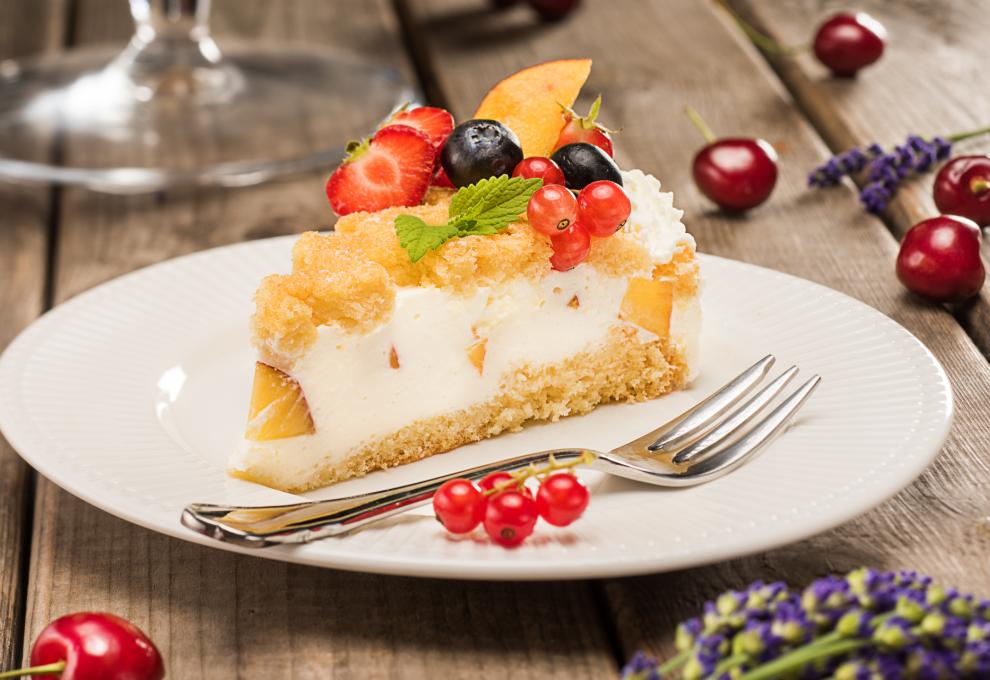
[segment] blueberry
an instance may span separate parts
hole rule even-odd
[[[565,177],[566,186],[571,189],[578,190],[595,181],[602,180],[609,180],[621,186],[622,180],[619,168],[608,154],[595,145],[583,142],[578,142],[565,145],[552,154],[551,158],[561,169]]]
[[[441,163],[451,182],[457,187],[462,187],[492,176],[511,175],[515,167],[523,158],[523,152],[517,136],[507,127],[498,121],[483,119],[473,119],[460,124],[451,133],[444,144],[441,154]]]

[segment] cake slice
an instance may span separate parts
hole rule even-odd
[[[686,232],[671,197],[654,177],[634,169],[620,175],[632,211],[619,230],[606,238],[595,238],[581,263],[564,272],[549,264],[559,244],[533,229],[517,202],[503,204],[500,226],[481,229],[484,215],[456,221],[476,184],[459,192],[433,187],[416,204],[343,214],[331,234],[304,233],[294,247],[291,274],[266,277],[258,290],[252,328],[258,356],[245,439],[229,462],[232,475],[291,492],[303,491],[430,456],[538,421],[583,414],[606,402],[650,400],[686,385],[696,369],[700,316],[698,267],[693,239]],[[446,234],[422,252],[414,252],[398,224],[404,220],[422,224],[429,237]],[[487,185],[494,193],[523,186],[503,176]]]

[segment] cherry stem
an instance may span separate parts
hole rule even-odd
[[[585,450],[579,458],[563,463],[558,462],[551,453],[547,465],[540,467],[532,465],[510,473],[511,479],[497,483],[490,489],[483,492],[485,496],[490,496],[513,487],[521,487],[530,477],[545,476],[553,472],[572,468],[582,465],[589,465],[594,462],[597,457],[593,452]]]
[[[66,668],[66,661],[63,660],[49,664],[27,668],[17,669],[0,673],[0,679],[9,678],[13,678],[27,676],[49,674],[59,674]]]
[[[684,111],[688,118],[700,133],[707,143],[712,143],[717,140],[715,135],[695,109],[689,106],[685,106]]]
[[[954,143],[985,134],[990,133],[990,126],[980,128],[946,136],[946,140]]]
[[[726,12],[746,35],[754,45],[764,53],[781,56],[790,56],[809,50],[810,44],[787,46],[762,32],[746,21],[731,8],[726,0],[716,0],[717,4]]]
[[[990,191],[990,180],[983,177],[975,177],[970,181],[969,188],[971,193],[977,196],[982,195]]]

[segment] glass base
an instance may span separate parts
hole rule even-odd
[[[78,185],[105,192],[134,193],[183,186],[248,186],[286,174],[324,168],[329,171],[340,161],[346,141],[369,134],[395,107],[416,97],[414,91],[397,70],[356,60],[330,50],[284,46],[224,45],[222,54],[208,37],[198,41],[167,41],[160,37],[144,44],[135,39],[123,52],[106,47],[74,50],[58,57],[32,61],[0,63],[0,180]]]

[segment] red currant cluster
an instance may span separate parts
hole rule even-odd
[[[588,489],[568,468],[589,462],[585,456],[572,462],[560,464],[553,460],[544,468],[528,468],[514,472],[500,471],[489,474],[477,484],[467,479],[449,480],[438,489],[433,498],[433,505],[436,517],[447,530],[455,534],[468,534],[481,523],[492,541],[504,547],[517,547],[532,533],[539,517],[553,526],[567,526],[579,518],[587,507],[590,497]],[[535,495],[525,482],[532,477],[541,481]]]
[[[549,261],[554,270],[563,271],[571,269],[586,259],[591,247],[592,236],[603,238],[610,236],[624,225],[631,211],[631,203],[623,188],[616,183],[608,180],[593,181],[582,188],[576,197],[564,184],[564,174],[550,158],[530,157],[520,163],[513,174],[527,178],[540,177],[545,185],[530,198],[527,211],[529,223],[536,231],[550,237],[553,253]]]

